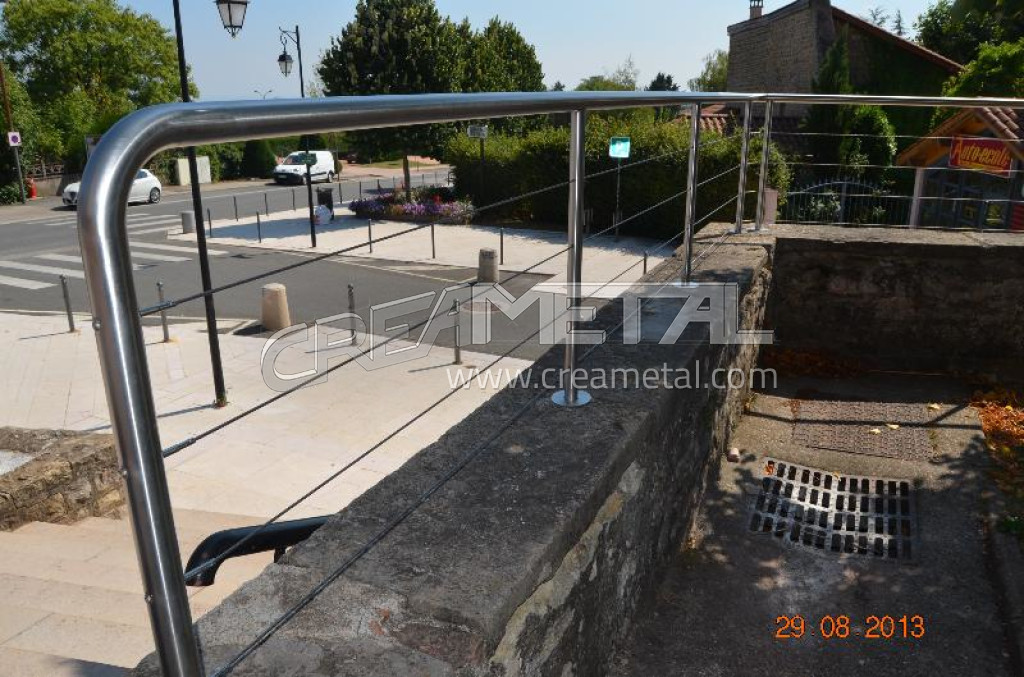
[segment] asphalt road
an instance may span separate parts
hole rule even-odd
[[[348,311],[348,284],[355,286],[356,310],[365,320],[370,305],[398,300],[475,279],[476,270],[424,263],[415,264],[350,257],[338,257],[316,262],[217,294],[215,300],[218,318],[243,321],[259,319],[261,284],[279,281],[287,286],[293,321],[304,322]],[[77,237],[76,212],[52,204],[52,199],[12,216],[0,210],[0,310],[61,312],[64,308],[59,275],[67,275],[72,305],[76,312],[90,312]],[[166,240],[166,229],[180,227],[180,212],[191,208],[190,193],[167,193],[160,204],[129,206],[127,224],[135,269],[134,279],[140,308],[157,304],[157,281],[163,282],[166,298],[175,299],[201,291],[197,251],[189,243]],[[303,253],[272,252],[262,249],[218,245],[215,237],[208,241],[214,286],[264,273],[311,256]],[[210,208],[215,230],[218,220],[233,220],[236,201],[240,214],[291,208],[292,187],[236,184],[225,189],[204,189],[204,207]],[[473,349],[500,355],[537,328],[537,313],[527,313],[517,322],[495,317],[492,344]],[[193,321],[205,317],[202,300],[188,302],[169,311],[172,321]],[[544,279],[545,275],[519,275],[506,286],[516,296]],[[340,187],[345,202],[358,196],[360,187],[356,181],[333,185],[336,200]],[[511,354],[532,359],[548,348],[532,341]],[[293,189],[298,205],[304,204],[304,185]],[[452,332],[444,332],[438,343],[452,345]],[[375,180],[363,182],[364,193],[377,189]],[[434,172],[426,172],[419,181],[433,182]],[[408,323],[417,323],[425,314],[409,316]]]

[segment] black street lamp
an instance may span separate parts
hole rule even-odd
[[[279,28],[280,38],[282,46],[282,52],[277,61],[283,76],[288,77],[292,69],[294,61],[287,49],[289,39],[295,44],[299,63],[299,78],[301,98],[305,98],[304,75],[302,56],[300,31],[298,25],[293,32]],[[303,135],[303,149],[305,154],[307,195],[309,208],[310,231],[312,247],[316,247],[316,234],[309,150],[309,135]]]
[[[224,28],[234,39],[242,28],[249,0],[215,0]]]
[[[215,404],[219,407],[227,405],[227,399],[219,341],[214,300],[212,293],[212,282],[206,238],[206,226],[203,216],[203,206],[195,148],[191,146],[186,149],[189,168],[192,199],[195,216],[197,244],[202,285],[204,296],[205,315],[215,391]],[[224,28],[234,37],[241,30],[249,0],[215,0]],[[184,48],[179,0],[172,0],[173,4],[181,96],[183,103],[191,102]]]

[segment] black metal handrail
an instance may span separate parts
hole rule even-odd
[[[186,565],[185,572],[192,571],[210,562],[210,566],[206,566],[191,576],[186,576],[186,585],[200,587],[212,585],[215,581],[216,574],[221,564],[228,559],[274,550],[274,561],[277,562],[287,549],[307,539],[328,520],[328,515],[274,523],[270,525],[259,525],[229,529],[217,532],[207,537],[195,548]],[[240,547],[234,547],[241,542]]]

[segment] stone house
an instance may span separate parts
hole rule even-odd
[[[944,82],[962,68],[959,64],[832,5],[829,0],[797,0],[767,14],[763,13],[763,0],[750,0],[750,19],[728,27],[729,45],[728,90],[736,92],[778,92],[809,93],[825,54],[839,36],[846,34],[849,42],[851,80],[856,93],[939,95]],[[890,116],[899,133],[921,134],[927,131],[930,111],[892,110]],[[806,114],[806,106],[789,106],[775,110],[782,130]]]

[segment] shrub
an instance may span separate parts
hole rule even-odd
[[[404,193],[386,193],[376,197],[351,201],[350,207],[357,217],[370,219],[427,222],[466,223],[473,208],[471,202],[455,200],[448,188],[421,189],[414,192],[414,199],[406,202]]]
[[[267,140],[254,140],[245,143],[241,161],[241,176],[256,178],[265,178],[271,175],[276,164],[276,157]]]
[[[6,205],[11,204],[20,203],[21,199],[21,195],[18,184],[16,182],[0,186],[0,204]]]
[[[654,122],[640,115],[625,119],[593,116],[589,119],[586,142],[586,208],[593,211],[592,232],[610,226],[615,208],[616,162],[606,156],[610,136],[631,136],[632,155],[620,171],[620,209],[625,219],[682,191],[686,186],[689,137],[687,125]],[[478,207],[497,203],[568,180],[568,129],[548,127],[517,138],[494,136],[488,139],[484,183],[481,178],[478,141],[459,136],[450,143],[445,156],[454,169],[456,196],[471,199]],[[567,218],[568,189],[564,186],[484,210],[482,220],[519,219],[562,228]],[[681,195],[623,226],[622,233],[666,239],[682,231],[685,199]],[[699,176],[709,178],[739,164],[741,140],[738,135],[727,137],[704,134],[700,155]],[[737,195],[738,171],[732,171],[698,190],[697,215],[699,220]],[[770,184],[779,189],[782,201],[789,183],[789,172],[780,152],[772,148]],[[713,220],[731,221],[736,209],[725,207],[713,215]],[[760,155],[761,141],[752,138],[750,156],[755,161]],[[748,175],[748,188],[757,186],[757,164],[753,164]],[[752,215],[757,196],[747,194],[747,214]]]

